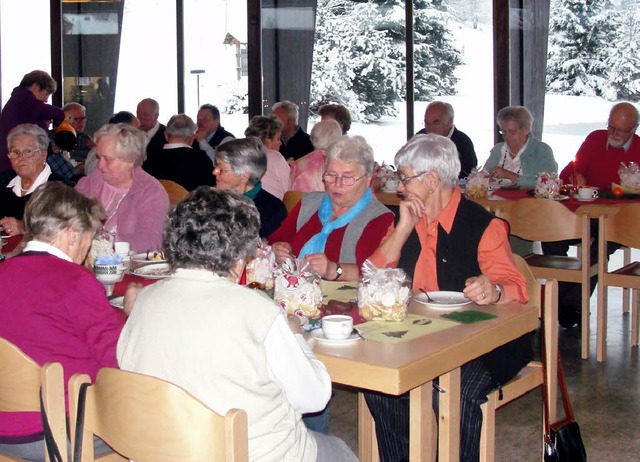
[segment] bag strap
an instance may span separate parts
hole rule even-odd
[[[43,426],[45,445],[49,458],[50,462],[62,462],[63,460],[58,446],[55,440],[50,426],[43,399],[42,394],[42,388],[39,395],[40,403],[40,410]]]
[[[75,441],[73,451],[73,462],[81,462],[82,448],[82,444],[84,429],[85,406],[87,389],[90,383],[83,383],[80,387],[79,391],[75,433]]]

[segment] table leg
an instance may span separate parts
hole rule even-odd
[[[440,394],[439,399],[439,462],[453,462],[459,460],[460,430],[460,409],[461,377],[460,368],[458,368],[440,377],[439,385],[445,392]]]
[[[427,461],[435,461],[436,451],[436,424],[432,404],[432,383],[431,381],[410,391],[410,452],[410,462]]]
[[[358,432],[359,452],[358,457],[361,462],[379,462],[379,455],[375,430],[375,424],[366,402],[363,392],[358,392]]]

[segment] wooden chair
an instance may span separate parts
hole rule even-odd
[[[540,307],[540,318],[544,320],[544,329],[541,333],[544,337],[545,348],[542,353],[545,359],[547,380],[549,385],[549,405],[550,421],[554,422],[556,418],[558,341],[557,310],[558,285],[555,279],[547,279],[544,285],[537,281],[530,268],[522,257],[514,255],[517,267],[526,278],[530,303]],[[544,377],[542,363],[538,361],[532,361],[513,379],[502,387],[502,400],[497,389],[488,395],[488,401],[481,406],[483,414],[483,421],[480,444],[480,462],[490,462],[494,460],[495,452],[495,416],[496,410],[535,389],[542,386]],[[541,437],[541,460],[544,460],[543,441]],[[543,421],[540,428],[543,430]]]
[[[176,204],[185,198],[190,193],[184,187],[174,181],[163,179],[158,180],[162,185],[168,194],[170,203],[172,206]]]
[[[93,444],[93,435],[97,435],[116,451],[124,456],[137,462],[169,462],[177,461],[204,462],[231,461],[236,462],[248,460],[247,416],[243,410],[230,409],[225,416],[218,415],[180,387],[153,377],[104,367],[99,373],[94,384],[87,386],[84,414],[84,429],[82,433],[82,462],[94,461]],[[72,430],[76,428],[77,422],[78,401],[81,385],[91,381],[87,375],[76,374],[69,380],[70,421]],[[72,431],[72,448],[76,441],[76,434]]]
[[[526,198],[519,200],[510,207],[508,217],[512,235],[531,241],[549,242],[580,239],[581,250],[579,257],[557,256],[530,254],[524,257],[536,278],[547,279],[552,278],[558,281],[577,283],[581,284],[582,290],[581,355],[583,359],[589,358],[589,342],[590,278],[597,274],[597,264],[592,264],[589,251],[591,242],[589,218],[587,214],[573,213],[561,203],[545,199]]]
[[[639,336],[638,289],[640,289],[640,262],[630,260],[630,251],[626,248],[623,267],[613,270],[608,270],[607,254],[607,242],[615,242],[629,248],[640,248],[640,204],[626,204],[616,207],[617,211],[609,215],[601,215],[599,219],[599,232],[598,249],[599,253],[598,278],[596,350],[596,361],[604,361],[606,357],[607,311],[607,289],[612,286],[632,289],[631,305],[632,309],[632,333],[631,344],[636,347],[639,342]],[[625,311],[623,298],[623,311]]]
[[[60,363],[47,363],[42,367],[26,355],[16,346],[5,339],[0,338],[0,412],[41,412],[40,393],[42,389],[42,399],[54,440],[58,446],[63,462],[68,462],[67,445],[67,433],[65,407],[63,370]],[[0,461],[19,461],[23,459],[0,454]],[[45,447],[45,460],[50,461]]]
[[[286,208],[289,213],[302,198],[306,192],[298,191],[286,191],[283,198],[283,203],[284,203]]]

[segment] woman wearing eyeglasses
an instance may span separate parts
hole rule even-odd
[[[358,279],[360,266],[373,252],[392,226],[394,214],[376,199],[369,186],[373,175],[374,161],[372,149],[361,136],[342,136],[327,147],[323,179],[326,191],[307,193],[289,214],[283,224],[269,239],[279,263],[290,257],[305,258],[320,277],[329,280],[354,281]]]
[[[46,161],[49,138],[45,130],[34,124],[21,124],[12,129],[7,136],[8,156],[12,169],[18,174],[4,187],[0,188],[0,225],[3,229],[3,234],[11,236],[24,234],[24,228],[23,217],[25,206],[33,191],[39,186],[48,181],[62,181],[62,178],[52,173],[51,169]]]
[[[558,168],[550,146],[534,137],[531,133],[533,118],[529,110],[522,106],[510,106],[501,109],[497,115],[497,123],[500,128],[504,141],[495,145],[491,152],[489,157],[484,166],[484,170],[489,171],[494,178],[504,179],[506,184],[523,188],[533,188],[536,183],[537,175],[541,172],[556,173]]]

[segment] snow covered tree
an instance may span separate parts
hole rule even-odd
[[[610,100],[627,100],[636,101],[640,100],[640,21],[635,11],[633,9],[618,13],[619,30],[616,42],[616,50],[610,54],[605,63],[607,70],[607,87],[603,95]]]

